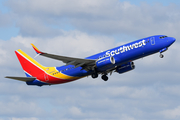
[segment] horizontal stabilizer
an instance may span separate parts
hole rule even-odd
[[[33,77],[15,77],[11,76],[7,76],[4,78],[8,78],[17,80],[26,82],[35,80],[37,78]]]

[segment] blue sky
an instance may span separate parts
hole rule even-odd
[[[171,119],[176,120],[180,120],[180,106],[179,102],[180,98],[179,68],[180,51],[179,42],[180,37],[179,33],[180,29],[180,5],[178,0],[158,0],[135,0],[85,0],[48,0],[44,1],[30,0],[0,0],[0,66],[1,70],[0,77],[0,120],[52,120],[56,119],[71,120],[75,119],[90,120],[118,119],[125,120],[145,120],[160,119],[167,120]],[[159,34],[163,34],[177,38],[176,42],[164,53],[165,57],[161,60],[157,54],[135,61],[135,70],[122,74],[113,73],[107,82],[102,81],[100,77],[94,80],[90,77],[81,79],[70,83],[58,85],[41,87],[29,86],[22,82],[6,79],[3,76],[25,76],[23,71],[14,53],[14,50],[21,49],[33,58],[36,54],[29,43],[33,43],[39,48],[47,52],[62,55],[83,58],[99,52],[103,50],[109,49],[137,39]],[[40,57],[34,59],[45,66],[59,66],[64,65],[62,62]]]
[[[7,7],[3,4],[7,1],[5,0],[0,0],[0,9],[2,13],[6,13],[10,11],[9,10],[8,7]]]
[[[14,20],[14,23],[12,23],[8,25],[1,27],[0,28],[0,39],[4,40],[8,40],[12,37],[14,37],[18,35],[19,31],[19,29],[15,26],[16,24]],[[0,13],[2,14],[6,14],[10,13],[10,8],[6,7],[5,4],[6,0],[0,0]]]
[[[7,40],[18,35],[18,34],[22,34],[19,32],[19,28],[16,24],[16,20],[14,20],[13,23],[10,24],[4,27],[0,27],[0,39],[5,40]],[[179,5],[180,3],[180,1],[176,0],[170,0],[172,1],[166,0],[138,0],[119,0],[122,2],[130,2],[130,3],[138,6],[142,4],[143,3],[150,4],[148,5],[153,5],[159,3],[165,6],[167,6],[171,4],[174,4]],[[8,14],[12,12],[11,8],[9,6],[8,8],[7,2],[8,4],[7,0],[0,0],[0,8],[1,14]],[[62,27],[61,25],[61,28],[67,31],[68,29],[68,31],[72,29],[73,31],[74,27],[70,24],[67,24]],[[59,25],[49,25],[47,23],[47,26],[51,26],[51,27],[53,26],[53,28],[59,28]],[[127,39],[130,39],[135,37],[127,37]],[[122,35],[122,37],[125,36],[129,36],[127,35]],[[114,37],[116,38],[116,34]]]

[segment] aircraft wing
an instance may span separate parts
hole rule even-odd
[[[37,78],[33,77],[15,77],[11,76],[7,76],[4,78],[8,78],[17,80],[26,82],[35,80]]]
[[[63,56],[51,54],[43,52],[42,52],[38,49],[32,44],[31,44],[34,49],[35,50],[37,54],[50,58],[62,61],[63,62],[67,64],[65,65],[74,65],[75,67],[76,68],[81,66],[82,68],[86,70],[90,70],[92,67],[93,66],[95,65],[96,60],[92,59],[85,59],[70,57]]]

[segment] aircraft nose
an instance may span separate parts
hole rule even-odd
[[[169,40],[172,45],[176,40],[175,38],[171,37],[170,36]]]

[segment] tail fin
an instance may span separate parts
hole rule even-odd
[[[17,58],[18,58],[21,65],[27,77],[36,77],[43,74],[46,69],[47,68],[43,66],[37,62],[21,50],[20,49],[16,51],[15,51]]]

